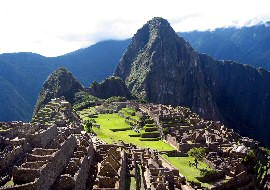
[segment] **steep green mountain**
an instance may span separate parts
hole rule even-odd
[[[100,98],[105,99],[115,96],[127,97],[125,98],[130,99],[132,98],[132,96],[126,85],[122,79],[118,77],[112,76],[99,83],[98,83],[95,81],[93,82],[88,90],[89,93],[94,96]]]
[[[80,82],[76,80],[73,76],[71,72],[64,68],[59,68],[51,74],[45,82],[43,86],[42,90],[40,93],[35,107],[34,114],[38,112],[42,106],[46,105],[49,102],[54,98],[59,98],[63,96],[65,97],[65,99],[71,103],[75,103],[75,94],[81,91],[84,91],[84,89]]]
[[[183,37],[191,44],[193,48],[199,52],[208,54],[219,60],[232,60],[243,63],[251,65],[255,67],[262,67],[270,71],[270,22],[266,23],[248,27],[236,28],[220,28],[213,31],[196,31],[180,33],[178,34]]]
[[[7,85],[6,80],[9,84],[9,89],[13,91],[12,99],[6,98],[10,94],[3,94],[8,90],[3,87],[1,89],[0,101],[4,106],[0,107],[0,116],[0,121],[21,120],[30,120],[38,95],[41,90],[42,85],[50,73],[60,67],[64,67],[71,71],[78,80],[85,86],[89,86],[89,84],[95,80],[100,82],[112,74],[119,61],[130,41],[130,39],[122,41],[108,41],[100,42],[87,48],[76,51],[62,56],[49,58],[37,54],[29,53],[22,53],[0,54],[0,74],[1,82]],[[218,59],[224,59],[233,60],[252,65],[256,67],[261,66],[269,70],[270,68],[270,55],[269,47],[270,41],[269,22],[268,25],[258,25],[250,27],[236,28],[223,28],[212,31],[200,32],[196,31],[185,33],[179,33],[199,52],[206,53]],[[16,99],[20,100],[21,106],[12,106]]]
[[[2,84],[0,89],[1,89],[0,101],[3,106],[0,107],[0,117],[0,121],[7,121],[18,120],[29,121],[33,112],[35,104],[37,100],[39,92],[41,91],[42,85],[48,76],[55,70],[60,67],[64,67],[71,71],[79,80],[83,85],[87,86],[95,80],[97,81],[101,81],[112,74],[127,46],[130,40],[120,41],[115,41],[112,40],[108,41],[100,42],[92,46],[62,56],[49,58],[33,53],[20,53],[0,54],[0,79]],[[5,86],[9,86],[8,90]],[[11,97],[11,91],[13,92]]]
[[[154,103],[177,105],[187,106],[204,117],[210,119],[221,120],[228,126],[235,129],[243,135],[247,135],[255,138],[268,145],[270,145],[270,73],[263,69],[255,69],[247,65],[240,64],[230,61],[218,61],[207,55],[196,52],[183,38],[178,36],[171,27],[167,20],[160,18],[154,18],[148,22],[133,36],[132,40],[115,71],[115,75],[120,77],[124,80],[128,87],[137,97],[142,98]]]

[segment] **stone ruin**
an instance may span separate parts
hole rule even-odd
[[[0,174],[1,178],[0,185],[0,189],[85,189],[89,178],[89,170],[93,160],[94,154],[94,149],[91,137],[83,132],[84,128],[80,123],[79,117],[73,112],[70,104],[62,99],[53,99],[45,108],[50,107],[51,111],[42,119],[39,113],[32,124],[19,122],[1,123],[3,131],[1,131],[1,145]],[[4,186],[9,181],[13,181],[14,186]],[[54,117],[57,110],[61,117]]]
[[[71,105],[63,99],[54,99],[36,114],[31,123],[15,122],[0,122],[0,189],[44,189],[60,190],[64,189],[123,190],[127,188],[127,178],[134,178],[136,189],[158,190],[185,189],[191,189],[196,188],[187,181],[183,175],[156,151],[140,148],[130,144],[125,144],[123,141],[117,144],[106,144],[92,135],[85,133],[82,123],[78,115],[73,110]],[[242,163],[251,149],[257,156],[266,157],[259,147],[257,142],[246,137],[242,137],[231,129],[226,128],[221,122],[204,120],[187,108],[181,107],[174,108],[169,106],[150,104],[139,104],[132,102],[114,104],[120,107],[125,107],[129,106],[136,109],[143,118],[151,118],[157,127],[161,137],[178,150],[170,152],[162,152],[166,154],[186,155],[189,150],[194,147],[203,147],[208,151],[204,161],[217,173],[205,179],[215,181],[211,187],[213,189],[230,189],[236,187],[240,187],[244,189],[252,189],[259,185],[254,174],[250,172],[250,167]],[[269,185],[269,173],[259,175],[260,187]],[[264,167],[263,163],[258,163],[256,167]],[[7,185],[11,181],[15,185]]]
[[[255,188],[258,183],[254,174],[250,172],[251,168],[245,165],[243,161],[252,149],[256,155],[261,155],[265,158],[265,154],[260,150],[258,142],[246,137],[242,137],[232,129],[228,129],[220,121],[208,121],[201,118],[196,114],[191,112],[190,108],[180,107],[174,108],[170,106],[150,104],[139,105],[140,111],[149,115],[155,122],[158,127],[163,139],[176,148],[179,154],[186,154],[191,148],[198,147],[196,148],[202,147],[207,150],[207,154],[204,160],[212,169],[216,171],[215,176],[209,176],[209,179],[204,180],[215,181],[217,182],[213,184],[212,189],[229,189],[233,187],[244,187],[244,189]],[[255,167],[260,167],[256,165]]]

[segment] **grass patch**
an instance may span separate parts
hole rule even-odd
[[[136,115],[136,110],[135,110],[131,108],[123,108],[120,112],[124,114],[124,116],[132,118],[136,120],[137,121],[139,121],[139,117]]]
[[[126,186],[127,184],[126,189],[129,190],[135,190],[136,188],[136,182],[134,177],[127,177],[126,180]]]
[[[127,124],[123,118],[116,114],[99,114],[97,119],[95,117],[96,123],[102,127],[99,129],[93,127],[93,131],[97,134],[98,137],[108,143],[117,142],[119,141],[117,140],[122,140],[126,143],[131,143],[140,147],[145,148],[149,148],[164,151],[174,150],[175,149],[168,144],[163,141],[159,140],[160,141],[140,141],[140,137],[132,137],[128,135],[138,135],[138,133],[137,133],[132,130],[127,130],[123,131],[113,132],[109,129],[123,129],[130,128],[130,125]]]
[[[174,166],[178,169],[180,173],[184,175],[188,181],[192,181],[201,183],[203,187],[208,187],[212,184],[207,183],[203,183],[198,180],[197,177],[201,177],[200,173],[200,169],[209,169],[207,164],[199,160],[198,169],[195,167],[189,166],[189,162],[194,162],[194,158],[189,156],[187,157],[168,157],[168,156],[164,154],[165,155],[161,155],[166,159]]]

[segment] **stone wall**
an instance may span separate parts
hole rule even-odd
[[[52,140],[56,138],[58,133],[57,130],[57,126],[55,125],[53,125],[47,129],[41,129],[41,131],[34,134],[30,135],[29,140],[30,144],[34,147],[45,148]]]

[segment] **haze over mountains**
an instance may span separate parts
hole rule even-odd
[[[263,24],[249,27],[235,28],[220,28],[213,31],[204,31],[202,32],[198,31],[177,33],[189,42],[195,50],[202,53],[206,53],[220,60],[233,60],[245,64],[249,64],[255,67],[262,67],[270,71],[270,22]]]
[[[88,48],[79,50],[66,55],[53,58],[49,58],[30,53],[4,54],[0,54],[0,87],[1,91],[0,98],[0,121],[21,120],[30,120],[33,112],[34,106],[43,83],[51,72],[60,67],[65,67],[72,72],[77,79],[85,86],[89,86],[91,82],[95,80],[100,81],[112,74],[130,41],[130,40],[123,41],[107,41],[98,43]],[[221,29],[211,32],[199,32],[181,33],[197,51],[207,53],[218,59],[227,59],[239,61],[256,66],[263,66],[269,70],[269,50],[268,46],[270,39],[269,34],[269,28],[264,25],[238,29],[233,28]]]

